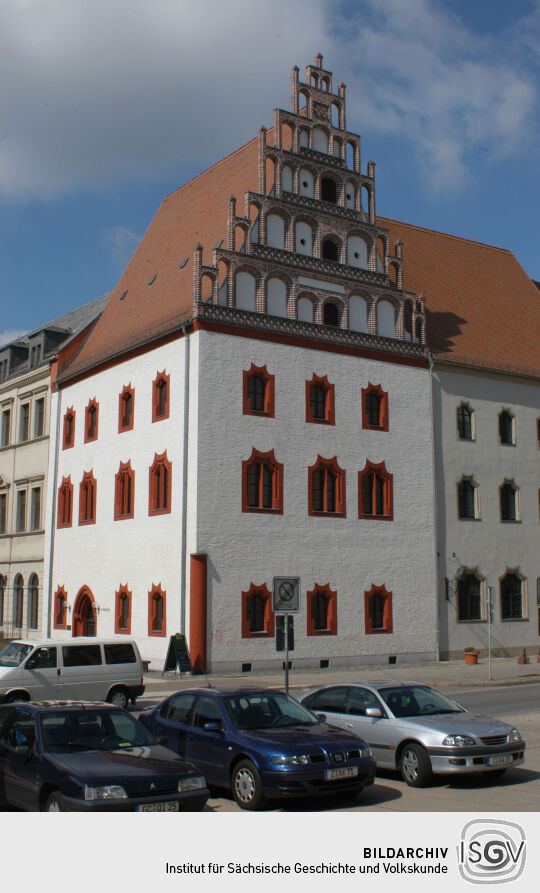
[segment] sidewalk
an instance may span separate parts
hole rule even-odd
[[[289,687],[291,691],[333,683],[374,680],[407,680],[431,685],[436,688],[466,689],[487,686],[521,684],[540,682],[540,665],[533,656],[529,665],[518,665],[517,658],[491,658],[491,682],[489,678],[489,670],[487,657],[474,666],[466,666],[463,659],[401,666],[375,666],[350,669],[294,669],[289,671]],[[163,676],[157,671],[145,673],[145,695],[163,696],[177,690],[199,687],[229,688],[246,687],[261,687],[284,688],[284,671],[275,670],[262,673],[192,675],[177,675],[169,671]]]

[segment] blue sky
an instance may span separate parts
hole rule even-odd
[[[8,340],[112,289],[164,196],[272,123],[273,107],[290,107],[290,67],[304,68],[320,51],[337,84],[347,83],[347,128],[362,134],[362,168],[370,158],[376,161],[377,210],[379,214],[510,249],[533,279],[540,280],[538,233],[540,165],[540,0],[335,0],[227,0],[2,0],[0,7],[0,124],[0,340]]]

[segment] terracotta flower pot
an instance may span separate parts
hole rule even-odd
[[[464,652],[465,662],[466,664],[471,665],[477,664],[478,660],[478,652]]]

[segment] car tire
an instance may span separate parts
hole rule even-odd
[[[129,694],[125,688],[119,687],[118,688],[114,688],[108,693],[107,701],[115,706],[120,707],[126,710],[130,699]]]
[[[407,785],[414,787],[424,787],[428,785],[432,778],[432,770],[430,758],[425,749],[421,745],[414,743],[410,743],[405,745],[401,753],[399,763],[402,776]]]
[[[66,811],[63,799],[59,791],[52,793],[47,799],[44,811],[49,812],[55,812]]]
[[[6,704],[14,703],[19,702],[28,702],[30,699],[27,693],[23,692],[13,692],[5,697],[4,702]]]
[[[232,790],[235,801],[242,809],[249,810],[257,810],[262,808],[266,802],[259,773],[252,761],[248,760],[242,760],[235,767],[232,774]]]

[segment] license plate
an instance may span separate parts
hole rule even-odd
[[[505,754],[489,757],[487,761],[488,765],[497,765],[508,764],[513,762],[513,756],[510,754]]]
[[[346,767],[334,768],[325,770],[325,775],[324,773],[325,780],[332,780],[342,778],[357,776],[358,774],[358,766],[352,767]]]
[[[148,812],[158,812],[179,811],[179,805],[177,801],[165,801],[167,802],[138,804],[135,811]]]

